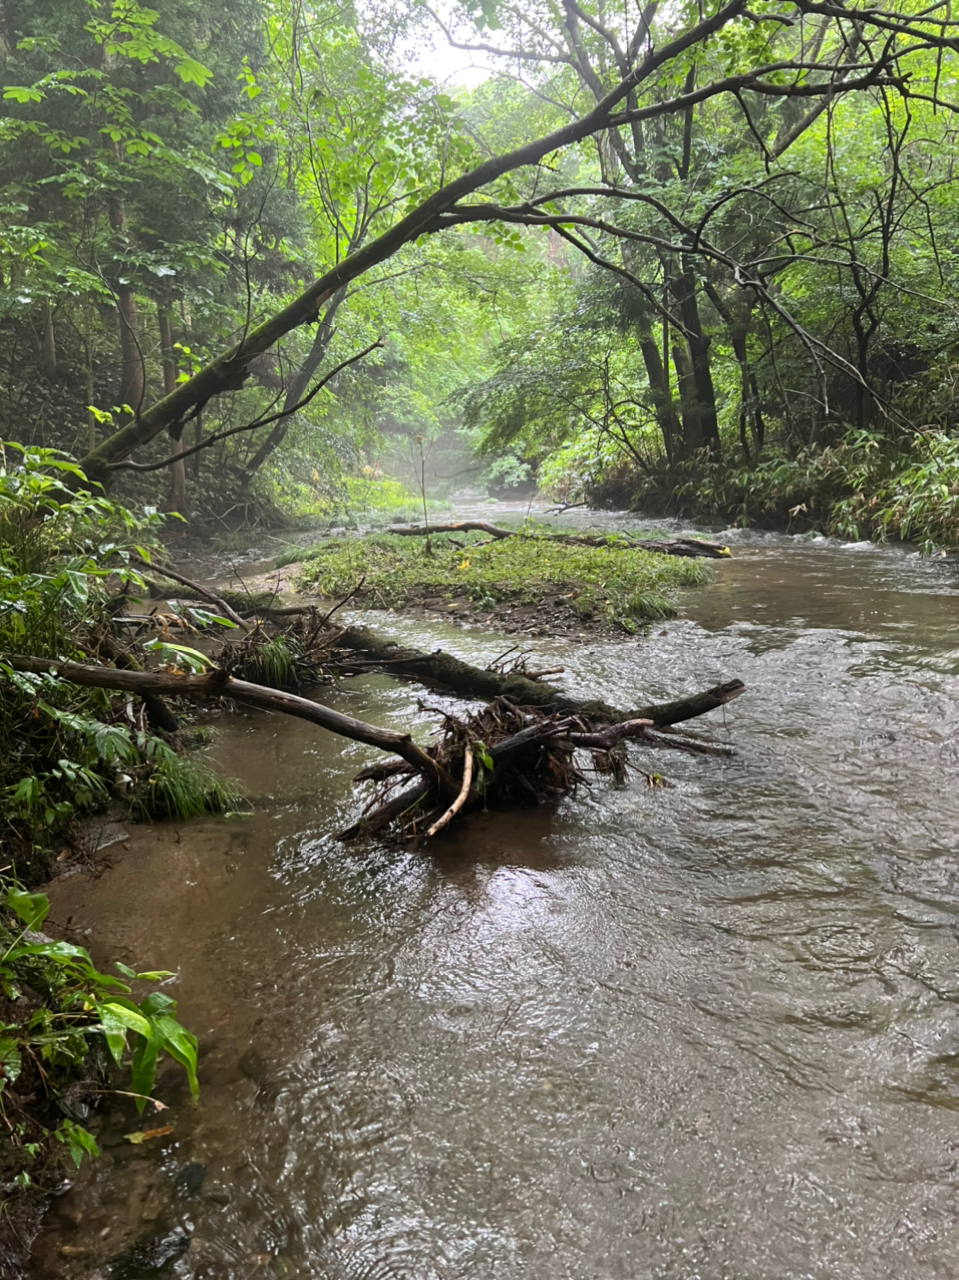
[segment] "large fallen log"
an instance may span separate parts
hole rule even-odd
[[[628,550],[642,550],[681,557],[728,558],[731,554],[728,547],[724,544],[699,539],[681,538],[670,540],[639,539],[626,534],[614,535],[572,534],[539,530],[532,531],[516,530],[496,526],[485,521],[466,520],[434,525],[388,527],[385,532],[393,535],[427,537],[440,533],[481,532],[496,540],[518,537],[594,547],[609,547]]]
[[[17,671],[38,674],[50,673],[73,684],[130,692],[140,695],[162,693],[191,697],[201,700],[226,697],[269,711],[279,712],[307,720],[329,731],[398,755],[419,772],[427,776],[448,794],[456,795],[458,786],[432,756],[415,744],[409,736],[363,722],[308,699],[234,678],[220,669],[198,674],[127,670],[26,656],[0,654],[0,662]]]
[[[196,673],[134,670],[0,653],[0,664],[20,673],[51,674],[78,685],[130,692],[142,697],[164,693],[202,699],[226,697],[266,710],[297,716],[330,731],[398,756],[403,764],[369,769],[362,776],[380,781],[374,811],[340,836],[345,840],[393,825],[404,835],[434,835],[462,813],[493,796],[510,801],[527,793],[536,800],[557,798],[585,780],[570,758],[577,747],[603,753],[611,766],[623,739],[642,736],[667,737],[653,730],[654,717],[628,716],[610,725],[608,713],[598,718],[609,726],[600,732],[583,712],[553,714],[521,706],[507,697],[495,697],[485,709],[462,720],[446,713],[444,741],[427,750],[414,743],[409,736],[369,724],[302,697],[231,677],[225,670]],[[387,800],[386,794],[404,775],[420,775],[414,786]],[[475,761],[480,761],[480,775],[474,783]],[[714,702],[714,692],[697,696]]]
[[[570,712],[604,723],[619,723],[629,719],[644,718],[661,728],[700,716],[727,704],[746,690],[741,680],[727,681],[705,691],[659,704],[650,704],[629,710],[615,708],[600,700],[583,700],[572,698],[562,690],[518,672],[506,673],[478,667],[440,649],[428,653],[396,642],[364,627],[348,626],[337,634],[336,647],[364,656],[363,670],[382,670],[392,675],[414,680],[465,698],[490,700],[504,695],[524,705],[554,712]],[[296,607],[282,612],[308,614],[313,606]],[[355,666],[340,663],[340,670],[355,671]]]
[[[556,713],[570,713],[604,723],[618,723],[635,719],[647,719],[660,728],[703,715],[726,704],[742,694],[746,688],[741,680],[728,681],[703,692],[659,704],[652,704],[629,710],[615,708],[600,700],[576,699],[557,688],[517,673],[507,674],[477,667],[439,649],[430,653],[403,646],[366,628],[348,626],[337,636],[337,647],[366,655],[369,667],[380,666],[391,674],[407,677],[465,698],[489,700],[505,696],[522,705]]]

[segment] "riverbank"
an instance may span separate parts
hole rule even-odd
[[[589,488],[589,497],[596,506],[626,507],[655,514],[684,515],[689,518],[780,532],[816,531],[845,540],[899,541],[916,543],[923,551],[959,548],[959,440],[930,428],[894,438],[880,438],[852,430],[831,444],[789,451],[770,445],[759,460],[747,464],[738,450],[717,461],[701,454],[671,472],[655,469],[643,476],[627,468],[611,470]]]

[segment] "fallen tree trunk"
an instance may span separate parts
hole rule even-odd
[[[409,736],[362,722],[311,700],[234,678],[219,669],[198,675],[152,671],[123,670],[79,663],[0,654],[0,662],[18,671],[40,674],[51,673],[73,684],[131,692],[140,695],[166,693],[201,699],[227,697],[268,711],[279,712],[307,720],[329,731],[398,755],[419,772],[423,773],[447,793],[456,795],[458,786],[432,756],[415,744]]]
[[[505,696],[522,705],[554,713],[569,713],[604,723],[619,723],[634,719],[645,719],[660,728],[703,715],[728,703],[745,692],[745,684],[738,680],[726,682],[703,692],[662,703],[624,711],[599,700],[584,700],[573,698],[556,687],[533,680],[518,673],[505,674],[477,667],[441,650],[428,653],[401,646],[363,627],[347,627],[338,636],[336,647],[367,655],[371,666],[381,666],[391,674],[405,676],[466,698],[489,700]]]
[[[384,531],[392,535],[428,537],[440,533],[469,532],[482,532],[496,540],[519,537],[595,547],[609,547],[628,550],[642,550],[681,557],[728,558],[731,554],[728,547],[724,544],[689,538],[669,540],[654,540],[633,538],[629,535],[576,535],[556,532],[538,531],[532,533],[495,526],[487,522],[466,520],[435,525],[390,527]]]
[[[337,635],[335,647],[365,656],[364,670],[380,670],[470,699],[491,700],[504,695],[523,705],[553,712],[567,712],[605,723],[618,723],[631,719],[647,719],[660,728],[698,717],[729,703],[746,691],[741,680],[726,681],[705,691],[659,704],[651,704],[630,710],[615,708],[600,700],[584,700],[572,698],[562,690],[518,672],[504,673],[478,667],[440,649],[429,653],[401,645],[367,628],[354,626],[344,628]],[[285,610],[265,610],[267,614],[280,612],[295,615],[309,613],[313,606],[296,606]],[[341,663],[342,668],[355,671],[355,664]]]
[[[222,669],[199,674],[114,668],[20,655],[0,655],[0,663],[15,671],[55,675],[74,684],[129,692],[145,697],[169,692],[202,700],[225,696],[268,711],[298,716],[327,730],[399,756],[401,761],[370,768],[358,776],[379,780],[378,792],[371,803],[375,810],[340,836],[342,840],[376,832],[392,822],[405,836],[434,835],[460,814],[491,797],[513,801],[529,795],[538,800],[559,798],[586,780],[571,759],[576,747],[604,753],[607,763],[614,766],[619,742],[629,737],[647,737],[653,741],[670,737],[652,729],[656,717],[632,715],[609,725],[610,708],[603,708],[607,729],[597,732],[580,703],[576,715],[524,708],[507,697],[495,697],[485,709],[462,720],[447,714],[443,742],[425,751],[408,736],[360,721],[308,699],[235,678]],[[404,775],[420,775],[412,787],[387,801],[386,794]],[[710,750],[711,746],[679,739],[663,744]],[[723,686],[696,697],[714,706]],[[481,763],[483,776],[474,784],[474,768]],[[538,692],[543,687],[526,680]]]

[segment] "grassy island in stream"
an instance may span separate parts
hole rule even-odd
[[[711,569],[701,561],[612,546],[596,547],[552,541],[534,532],[492,542],[482,535],[433,535],[429,552],[424,539],[382,534],[325,541],[296,556],[303,561],[296,577],[297,587],[331,598],[346,596],[363,583],[352,599],[358,604],[375,607],[421,607],[458,616],[486,617],[509,630],[572,631],[613,627],[632,633],[644,622],[673,615],[676,589],[708,581]]]

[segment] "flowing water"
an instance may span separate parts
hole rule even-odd
[[[669,788],[650,787],[638,772],[623,790],[601,779],[554,811],[482,814],[436,842],[428,854],[385,846],[345,848],[330,837],[357,814],[350,778],[374,753],[289,719],[239,715],[221,722],[213,752],[256,800],[253,817],[132,828],[99,879],[76,875],[52,886],[53,917],[99,939],[101,957],[177,970],[168,988],[202,1045],[200,1106],[192,1109],[172,1071],[160,1080],[173,1133],[138,1147],[124,1140],[131,1113],[108,1103],[100,1130],[105,1155],[56,1205],[35,1254],[34,1278],[143,1276],[169,1252],[165,1275],[223,1280],[257,1277],[354,1279],[695,1280],[932,1280],[959,1275],[959,860],[959,650],[957,566],[889,549],[744,535],[709,587],[686,594],[681,617],[623,644],[532,641],[536,656],[567,665],[566,686],[626,706],[742,677],[747,695],[690,728],[738,746],[734,760],[630,749],[638,767],[665,775]],[[373,676],[322,695],[342,710],[392,726],[435,724],[413,687]],[[485,661],[506,647],[502,636],[380,616],[375,625]]]

